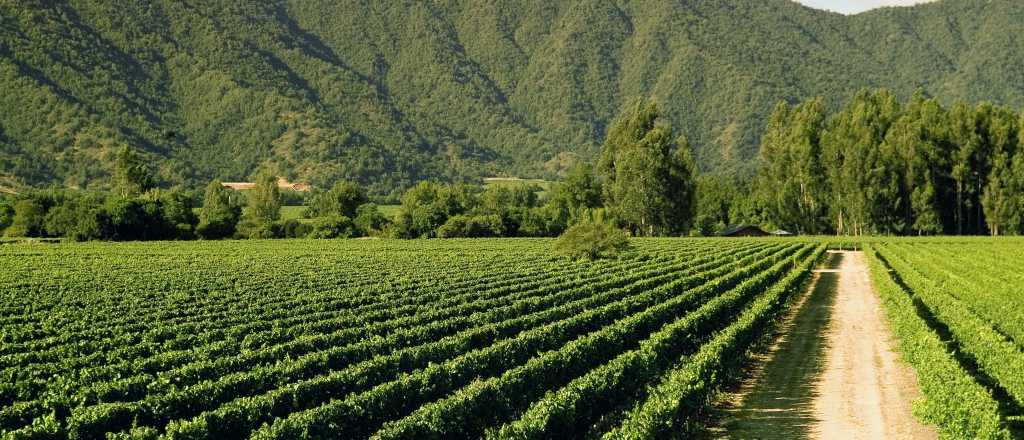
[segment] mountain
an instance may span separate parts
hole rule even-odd
[[[641,96],[654,97],[677,128],[688,135],[702,169],[747,174],[754,166],[759,136],[774,103],[821,95],[833,107],[862,87],[887,87],[903,97],[920,88],[946,102],[987,100],[1017,107],[1024,105],[1024,3],[1017,0],[943,0],[910,8],[885,8],[851,16],[810,9],[787,0],[419,0],[415,1],[325,0],[19,0],[0,5],[0,184],[101,187],[107,184],[114,151],[125,143],[143,152],[164,184],[199,184],[215,177],[240,181],[265,166],[294,181],[323,185],[340,178],[360,179],[379,198],[420,179],[464,180],[487,175],[553,177],[576,160],[595,156],[607,126],[624,106]]]

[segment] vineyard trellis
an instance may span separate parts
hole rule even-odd
[[[720,382],[694,381],[698,377],[728,378],[758,334],[771,325],[787,299],[800,288],[825,246],[812,241],[637,239],[635,250],[622,259],[580,263],[549,257],[547,240],[201,242],[197,243],[87,244],[3,248],[0,255],[6,269],[0,277],[0,428],[5,438],[479,438],[536,438],[585,426],[611,437],[656,434],[653,429],[687,429],[687,409],[705,404]]]

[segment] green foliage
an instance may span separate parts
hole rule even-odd
[[[155,186],[154,178],[141,157],[133,150],[126,145],[117,152],[115,160],[113,178],[113,187],[116,193],[125,198],[132,197],[136,197],[147,191]]]
[[[193,239],[199,219],[195,212],[194,198],[183,191],[173,190],[157,190],[155,193],[155,198],[161,205],[164,221],[174,226],[176,233],[176,239]]]
[[[140,198],[126,199],[118,197],[112,197],[102,206],[100,214],[102,219],[100,229],[103,233],[98,237],[93,237],[119,241],[136,241],[157,240],[178,238],[181,233],[177,225],[164,216],[164,205],[158,200]]]
[[[280,217],[281,200],[277,179],[273,174],[265,172],[257,176],[254,188],[247,193],[247,204],[242,210],[238,226],[238,232],[245,237],[254,238],[272,238],[276,235],[272,231],[272,226]]]
[[[13,206],[13,216],[10,224],[5,231],[5,235],[9,237],[34,237],[41,236],[45,230],[45,218],[46,214],[45,209],[42,204],[35,200],[31,199],[24,199],[16,202]]]
[[[755,185],[758,193],[755,197],[762,203],[768,217],[777,225],[784,225],[794,232],[804,234],[817,234],[822,232],[826,215],[828,190],[825,180],[826,174],[822,159],[821,137],[827,117],[822,98],[808,100],[792,108],[782,102],[777,106],[762,137],[759,177]]]
[[[764,331],[771,326],[791,296],[799,292],[814,265],[824,252],[824,246],[819,245],[816,250],[803,252],[797,258],[777,263],[773,268],[784,267],[785,274],[770,270],[741,284],[736,290],[741,291],[748,289],[764,293],[750,302],[748,307],[738,314],[734,321],[680,364],[664,373],[649,387],[645,400],[628,411],[619,425],[606,434],[607,438],[620,439],[649,438],[668,438],[674,436],[699,436],[699,421],[703,410],[729,378],[736,377],[746,359],[747,350],[759,339],[764,337]],[[711,304],[727,309],[728,296],[714,298]]]
[[[592,166],[585,162],[580,162],[569,171],[563,180],[555,184],[552,189],[547,203],[552,211],[551,215],[563,228],[574,223],[588,210],[600,208],[602,204],[601,186],[596,177]]]
[[[731,225],[743,223],[750,217],[746,212],[744,204],[754,202],[754,197],[748,197],[748,187],[733,178],[719,175],[700,175],[697,180],[697,187],[696,191],[697,199],[696,213],[694,223],[695,232],[703,236],[711,236]],[[753,220],[749,223],[760,223],[759,221]]]
[[[288,219],[279,223],[276,229],[279,229],[278,238],[307,238],[313,231],[313,225],[309,223],[303,222],[296,219]]]
[[[357,207],[367,202],[367,197],[357,182],[339,181],[326,191],[313,194],[304,213],[304,217],[309,218],[333,215],[347,216],[351,218],[356,216]]]
[[[742,215],[748,220],[801,233],[880,234],[904,235],[967,234],[1017,235],[1024,231],[1024,175],[1014,171],[1024,169],[1020,114],[1006,108],[983,103],[973,107],[960,103],[949,109],[920,92],[903,104],[889,91],[882,89],[859,91],[839,112],[827,117],[819,99],[812,99],[792,108],[781,103],[773,115],[762,142],[762,163],[748,204],[753,208]]]
[[[391,222],[380,210],[376,204],[370,203],[366,203],[359,206],[356,210],[356,215],[353,222],[357,229],[362,235],[375,236],[382,234],[389,226]]]
[[[11,200],[0,196],[0,234],[2,234],[5,229],[10,226],[13,220],[14,214],[13,204]]]
[[[84,198],[78,198],[66,202],[49,210],[45,218],[45,233],[50,236],[57,237],[67,237],[77,241],[84,241],[103,238],[104,234],[105,217],[99,207],[103,202]]]
[[[324,217],[320,217],[312,221],[310,230],[307,236],[310,238],[319,239],[350,238],[356,234],[355,226],[349,217],[337,215],[329,215]]]
[[[976,438],[997,439],[1010,437],[1001,420],[1000,405],[985,386],[976,382],[971,372],[965,369],[949,350],[946,342],[922,320],[910,292],[901,287],[894,278],[889,268],[871,246],[866,251],[870,258],[868,262],[872,279],[879,292],[886,315],[898,342],[898,348],[905,360],[914,367],[918,383],[925,399],[916,405],[915,414],[936,425],[944,438]]]
[[[603,193],[605,206],[617,220],[638,235],[675,235],[688,232],[694,212],[696,168],[691,156],[689,143],[683,137],[675,138],[671,125],[661,118],[657,104],[639,101],[619,118],[610,130],[602,148],[599,169],[604,177]]]
[[[589,211],[579,222],[568,228],[552,245],[552,252],[556,255],[564,256],[573,259],[584,259],[593,260],[605,258],[612,258],[631,248],[628,236],[620,229],[610,222],[605,220],[603,210]]]
[[[493,214],[489,215],[480,215],[476,216],[456,215],[449,218],[444,225],[438,228],[437,235],[440,238],[467,238],[500,237],[505,234],[505,226],[502,221],[502,217],[498,215]]]
[[[229,237],[235,234],[237,224],[241,214],[241,208],[231,200],[231,190],[224,187],[219,180],[214,180],[207,185],[204,195],[203,204],[198,216],[197,234],[204,239],[217,239]]]
[[[396,215],[393,232],[397,238],[417,238],[434,236],[438,227],[442,225],[452,216],[464,213],[473,207],[476,199],[466,186],[449,186],[428,182],[421,182],[409,189],[402,197],[401,207]]]
[[[4,397],[18,399],[4,407],[0,436],[8,437],[111,438],[149,437],[222,439],[327,437],[482,438],[568,385],[585,393],[558,393],[583,402],[579,412],[566,411],[565,426],[600,426],[603,432],[615,427],[588,423],[608,413],[644,403],[646,386],[688,361],[696,349],[709,344],[731,354],[746,352],[744,341],[719,335],[764,334],[771,320],[746,320],[752,308],[768,319],[780,281],[808,275],[796,264],[814,262],[816,244],[792,242],[655,239],[637,240],[638,257],[590,263],[549,257],[549,240],[446,240],[442,241],[329,240],[313,241],[93,244],[3,247],[0,281],[7,288],[1,304],[15,320],[51,322],[59,326],[3,333],[3,343],[24,348],[26,355],[7,359],[19,373],[3,384]],[[706,377],[727,378],[732,371],[708,369]],[[125,301],[145,304],[126,314]],[[80,345],[97,342],[85,353]]]
[[[111,180],[110,160],[124,144],[139,152],[160,182],[198,186],[212,179],[243,180],[267,166],[290,180],[326,187],[339,180],[359,181],[374,200],[393,202],[417,180],[468,182],[487,175],[560,178],[567,156],[592,161],[618,110],[637,96],[652,96],[665,105],[663,117],[687,133],[700,169],[745,175],[753,171],[761,133],[775,104],[822,96],[829,111],[854,90],[884,83],[905,99],[919,87],[945,102],[990,100],[1013,107],[1024,106],[1020,60],[1021,3],[1009,0],[961,0],[842,16],[782,1],[708,2],[556,2],[520,0],[487,4],[456,2],[391,4],[308,1],[216,0],[197,2],[113,0],[68,2],[5,2],[2,7],[0,78],[0,171],[24,184],[105,187]]]

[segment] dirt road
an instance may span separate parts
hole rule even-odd
[[[785,330],[785,335],[769,354],[766,363],[751,385],[742,390],[735,409],[729,410],[721,435],[730,438],[913,439],[931,439],[937,436],[933,428],[921,424],[912,414],[912,402],[919,397],[915,376],[899,359],[892,346],[894,342],[887,326],[878,296],[872,289],[863,254],[859,252],[837,252],[830,255],[832,265],[819,271],[811,292]]]
[[[872,288],[863,254],[859,252],[846,252],[843,256],[839,269],[837,292],[827,337],[827,351],[825,368],[816,388],[817,397],[813,405],[816,422],[812,427],[813,436],[821,438],[862,438],[867,439],[936,438],[935,430],[921,424],[912,414],[912,402],[920,397],[915,377],[905,364],[900,363],[892,345],[894,341],[885,319],[879,298]]]

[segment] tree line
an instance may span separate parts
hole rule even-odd
[[[529,185],[512,187],[420,182],[406,191],[394,216],[385,216],[356,182],[340,181],[303,199],[305,219],[281,220],[282,194],[272,173],[259,173],[254,189],[240,194],[212,181],[200,197],[178,189],[158,189],[146,164],[128,147],[117,155],[111,193],[46,190],[0,201],[0,225],[8,236],[66,237],[78,240],[121,240],[380,236],[399,238],[508,237],[556,237],[581,220],[611,225],[634,236],[711,235],[731,224],[751,223],[801,234],[896,235],[977,234],[1003,235],[1024,233],[1024,114],[997,105],[956,103],[948,108],[919,92],[903,102],[886,89],[860,91],[838,110],[830,113],[821,97],[793,104],[778,103],[761,138],[758,173],[747,179],[710,174],[698,175],[689,142],[671,126],[654,102],[640,100],[625,109],[610,127],[594,164],[580,162],[544,194]]]
[[[903,102],[886,89],[861,90],[836,112],[829,112],[822,98],[814,98],[792,105],[781,103],[775,107],[762,137],[758,175],[747,181],[707,176],[699,182],[700,203],[697,222],[704,231],[725,224],[747,222],[803,234],[902,235],[1019,234],[1024,231],[1024,146],[1021,131],[1024,115],[1011,109],[987,103],[972,106],[961,102],[948,107],[920,92]]]
[[[34,191],[0,203],[0,226],[12,237],[64,237],[76,240],[148,240],[246,238],[340,238],[358,236],[376,236],[402,238],[509,237],[555,237],[582,219],[599,218],[601,224],[610,224],[640,236],[687,234],[695,201],[695,167],[687,140],[676,134],[654,103],[639,100],[619,118],[609,132],[596,167],[587,163],[579,163],[541,197],[539,188],[527,185],[482,187],[475,185],[423,181],[406,190],[394,218],[384,216],[358,183],[342,180],[326,190],[316,191],[305,200],[304,219],[281,220],[282,193],[273,174],[264,171],[257,176],[254,188],[240,193],[224,187],[218,180],[210,183],[199,197],[184,190],[156,188],[151,170],[134,150],[125,147],[118,153],[109,194],[61,189]]]

